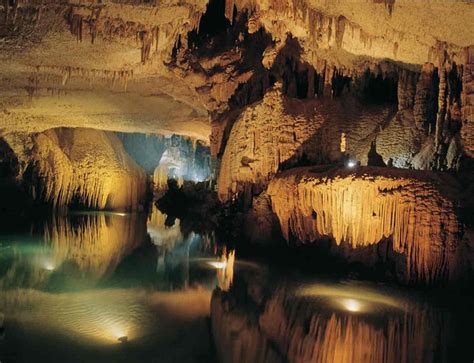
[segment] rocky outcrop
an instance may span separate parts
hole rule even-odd
[[[456,191],[456,183],[446,176],[424,172],[413,172],[394,169],[363,167],[356,170],[313,168],[299,168],[282,173],[272,180],[268,189],[274,211],[279,219],[283,234],[288,241],[297,240],[304,242],[315,242],[324,237],[333,239],[338,246],[344,243],[350,246],[349,251],[380,243],[384,240],[389,239],[395,252],[404,258],[396,263],[396,270],[402,280],[409,282],[434,283],[446,280],[454,280],[461,277],[463,265],[462,259],[459,255],[462,231],[457,215],[459,197]]]
[[[462,102],[462,114],[463,122],[461,130],[461,136],[466,153],[472,157],[474,157],[474,47],[470,47],[467,51],[468,60],[466,65],[464,67],[462,81],[463,85]]]
[[[298,100],[284,96],[278,85],[266,93],[263,100],[246,108],[233,125],[221,162],[218,183],[219,197],[223,202],[243,192],[251,185],[257,194],[265,188],[268,182],[279,170],[302,163],[320,163],[339,160],[343,154],[340,148],[342,133],[346,135],[346,152],[361,160],[366,160],[372,139],[391,112],[389,107],[379,106],[368,106],[362,109],[357,101],[351,98],[339,100]]]
[[[121,142],[115,134],[108,132],[89,129],[53,129],[38,134],[33,137],[33,145],[28,161],[29,165],[24,178],[34,199],[61,208],[71,205],[94,209],[125,210],[138,210],[144,202],[147,186],[146,174],[125,151]]]

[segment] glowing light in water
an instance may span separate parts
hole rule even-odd
[[[54,264],[51,262],[46,262],[44,266],[45,269],[49,271],[53,271],[55,268]]]
[[[212,261],[207,263],[209,264],[209,265],[217,269],[223,269],[225,268],[227,264],[226,261]]]
[[[120,337],[119,336],[118,341],[124,344],[128,342],[128,337],[126,336],[121,336],[123,337]]]
[[[128,341],[128,334],[125,329],[115,326],[113,326],[108,329],[106,335],[110,335],[115,339],[123,343],[125,342]]]
[[[122,216],[127,216],[127,213],[119,212],[113,212],[113,215],[121,216],[124,217]]]
[[[354,299],[344,299],[342,302],[345,309],[352,312],[357,312],[361,311],[362,306],[360,302]]]
[[[320,298],[324,299],[337,309],[341,309],[350,312],[369,312],[374,313],[386,308],[395,309],[400,309],[405,307],[405,301],[396,295],[392,295],[386,292],[381,292],[365,287],[360,287],[348,284],[337,284],[315,283],[298,287],[296,291],[297,296]]]

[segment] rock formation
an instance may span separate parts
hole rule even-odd
[[[372,133],[377,132],[381,125],[391,113],[389,107],[370,106],[363,109],[356,99],[332,100],[316,100],[306,101],[292,99],[281,94],[281,89],[278,85],[266,93],[263,100],[245,109],[233,125],[221,162],[218,183],[219,199],[226,201],[233,195],[244,191],[246,185],[261,191],[265,188],[269,180],[281,169],[300,164],[334,162],[341,158],[340,141],[343,132],[347,136],[347,152],[360,159],[366,158],[370,145],[370,137]]]
[[[59,208],[71,205],[94,209],[125,210],[137,210],[143,204],[147,187],[147,180],[144,172],[125,151],[119,139],[113,133],[88,129],[53,129],[35,135],[25,182],[30,186],[30,191],[34,198],[42,202],[49,203]]]
[[[271,181],[268,191],[272,201],[273,208],[279,219],[283,234],[288,241],[295,239],[304,242],[314,242],[324,237],[332,238],[338,246],[346,242],[350,247],[348,252],[379,243],[386,239],[391,240],[393,250],[404,258],[396,262],[397,273],[404,281],[432,283],[461,278],[463,271],[458,270],[462,268],[461,243],[462,229],[456,213],[459,201],[455,182],[446,176],[419,172],[415,173],[403,170],[367,167],[355,170],[304,168],[295,169],[284,172]]]

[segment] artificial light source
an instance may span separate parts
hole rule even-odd
[[[347,165],[348,168],[353,168],[357,165],[356,161],[352,160],[349,160],[346,165]]]
[[[208,262],[209,265],[217,269],[223,269],[227,266],[226,261],[211,261],[213,262]]]
[[[54,268],[53,264],[49,263],[46,263],[44,267],[45,269],[49,271],[53,271],[54,269]]]
[[[345,309],[351,312],[359,312],[361,309],[361,303],[358,301],[354,299],[344,299],[343,302],[342,302]]]

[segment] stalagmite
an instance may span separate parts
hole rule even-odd
[[[279,219],[283,234],[289,242],[293,235],[299,241],[312,242],[325,237],[333,239],[337,245],[345,243],[355,249],[377,244],[386,239],[391,239],[394,252],[404,256],[405,262],[395,266],[403,279],[410,282],[436,283],[459,278],[462,271],[458,270],[462,265],[458,259],[462,229],[456,214],[456,210],[459,196],[455,193],[456,183],[448,177],[424,172],[413,173],[405,170],[366,167],[356,171],[336,169],[299,168],[283,172],[271,181],[268,190],[274,211]]]
[[[59,209],[74,204],[93,209],[132,210],[139,209],[144,200],[147,182],[145,173],[128,155],[123,148],[121,142],[113,133],[88,129],[52,129],[36,135],[32,152],[29,162],[31,173],[30,180],[25,181],[40,201],[52,204]]]

